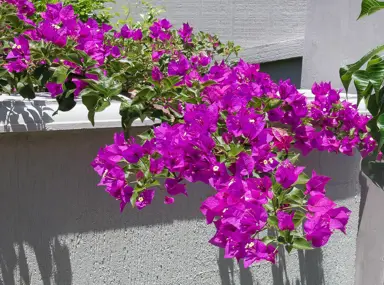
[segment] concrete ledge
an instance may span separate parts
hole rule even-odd
[[[112,102],[110,107],[100,113],[96,113],[95,120],[95,126],[93,127],[88,120],[87,115],[87,110],[80,99],[74,109],[68,112],[61,112],[53,116],[58,107],[56,100],[43,95],[32,100],[24,100],[19,96],[10,96],[2,95],[0,98],[0,133],[11,132],[48,131],[72,130],[76,129],[111,128],[117,128],[121,127],[121,119],[119,114],[120,102]],[[143,122],[136,120],[133,124],[134,127],[153,125],[153,120],[147,119]],[[310,90],[300,90],[312,101],[314,97]],[[356,95],[349,95],[347,100],[356,105],[357,100]],[[369,113],[363,103],[359,107],[360,113]],[[345,94],[342,94],[342,98],[346,98]]]
[[[304,38],[300,37],[300,38],[293,39],[271,43],[262,45],[245,48],[241,51],[240,56],[245,60],[249,62],[256,62],[261,63],[270,62],[287,59],[291,58],[302,57],[304,53]]]

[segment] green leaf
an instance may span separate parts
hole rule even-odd
[[[99,100],[97,102],[95,109],[96,112],[100,112],[104,110],[108,107],[110,106],[110,101],[106,100],[102,98],[99,98]]]
[[[64,84],[67,78],[68,74],[68,68],[64,66],[59,66],[61,67],[56,68],[51,79],[51,81],[57,83]]]
[[[380,56],[375,55],[368,61],[366,70],[359,70],[355,72],[352,76],[357,91],[358,99],[358,105],[363,98],[367,98],[371,95],[373,90],[375,91],[376,97],[378,97],[379,92],[384,79],[384,61]]]
[[[95,111],[91,110],[88,112],[88,118],[92,125],[93,126],[95,126],[95,120],[94,122],[95,116]]]
[[[122,90],[122,86],[121,82],[114,80],[111,78],[107,80],[106,85],[106,92],[105,97],[109,97],[116,96],[120,94]]]
[[[283,203],[287,202],[288,203],[293,204],[293,206],[297,205],[301,205],[303,204],[304,194],[302,190],[298,188],[294,187],[289,193],[285,195],[285,199]]]
[[[134,191],[133,194],[130,199],[130,204],[131,202],[132,207],[135,207],[135,205],[137,198],[139,195],[140,194],[136,191]]]
[[[382,104],[381,101],[383,97],[383,90],[382,88],[379,92],[379,96],[371,95],[366,98],[365,99],[365,103],[368,110],[372,115],[373,116],[377,116],[380,110]],[[378,105],[377,100],[377,98],[380,103]]]
[[[147,183],[145,188],[149,188],[153,187],[160,186],[160,182],[157,180],[155,180],[149,184],[148,185]]]
[[[382,113],[377,119],[377,125],[379,132],[380,137],[378,144],[378,149],[381,149],[383,147],[384,143],[384,113]]]
[[[293,156],[291,156],[295,153],[291,154],[289,154],[288,157],[290,161],[294,164],[299,160],[300,154],[301,153],[296,154]]]
[[[303,172],[299,175],[299,176],[297,181],[293,184],[296,185],[302,185],[306,184],[309,180],[309,179],[308,175]]]
[[[362,17],[370,15],[384,8],[384,2],[380,1],[372,0],[362,0],[361,9],[360,15],[359,15],[358,19],[362,18]]]
[[[105,88],[101,83],[102,82],[92,79],[81,79],[85,82],[88,83],[89,86],[88,89],[93,89],[93,90],[98,92],[102,94],[100,95],[104,95],[106,93],[106,89]]]
[[[294,217],[293,220],[294,224],[296,228],[300,226],[302,223],[305,217],[305,214],[303,212],[299,211],[295,211]]]
[[[70,53],[61,55],[62,59],[72,62],[80,66],[83,66],[83,61],[82,61],[80,56],[77,53],[74,52]],[[87,56],[88,58],[88,55]]]
[[[274,209],[272,200],[269,200],[268,203],[263,205],[265,209],[269,211],[273,211]]]
[[[244,149],[245,148],[241,145],[239,144],[235,144],[233,142],[230,146],[231,149],[228,154],[229,154],[229,156],[233,157],[237,157]]]
[[[293,248],[293,246],[291,245],[286,245],[285,248],[289,254],[290,252],[291,254],[291,252]]]
[[[371,82],[375,91],[375,93],[378,93],[380,89],[384,79],[384,59],[379,56],[375,55],[368,61],[366,71],[370,78],[370,82]]]
[[[217,84],[217,82],[213,80],[209,80],[207,81],[202,84],[201,84],[204,88],[209,86]]]
[[[362,99],[369,97],[372,93],[373,89],[373,85],[370,81],[370,77],[368,73],[364,70],[359,70],[354,73],[352,77],[354,81],[354,83],[357,93],[358,98],[357,100],[357,104],[359,105]]]
[[[268,101],[266,106],[266,110],[264,111],[268,111],[278,107],[279,106],[283,103],[283,101],[279,99],[271,99],[269,100]]]
[[[69,111],[75,107],[76,103],[76,102],[74,99],[74,95],[72,94],[71,96],[67,97],[63,94],[61,95],[56,97],[56,99],[59,105],[58,111],[65,111],[63,112]],[[56,110],[55,115],[57,112]]]
[[[261,241],[265,243],[267,245],[271,243],[276,241],[276,238],[274,237],[268,236],[266,236],[262,238]]]
[[[278,225],[278,220],[276,216],[269,216],[267,221],[270,226],[272,226],[277,227]]]
[[[295,237],[293,240],[293,245],[292,243],[293,248],[295,248],[301,250],[309,250],[313,249],[313,248],[309,242],[304,238]]]
[[[34,99],[35,97],[35,93],[33,89],[30,84],[23,83],[19,82],[17,85],[17,90],[20,95],[25,99]]]
[[[291,232],[292,231],[286,230],[282,231],[279,231],[279,235],[285,238],[283,239],[288,243],[292,243],[293,239],[293,235],[292,237]]]
[[[154,136],[153,132],[150,128],[150,130],[146,131],[143,133],[139,135],[137,136],[144,141],[145,140],[149,140],[153,138]]]
[[[358,61],[352,64],[344,66],[340,68],[339,73],[341,80],[346,91],[347,92],[352,79],[352,75],[357,71],[375,55],[383,51],[384,49],[384,45],[381,45],[372,50],[365,55]]]
[[[166,90],[172,89],[176,83],[178,83],[181,79],[183,77],[177,76],[169,76],[171,77],[167,77],[162,80],[162,84],[163,82],[166,88]]]
[[[95,111],[96,106],[98,101],[100,97],[92,90],[88,92],[83,92],[84,90],[80,93],[83,104],[87,107],[88,111]]]
[[[10,23],[11,23],[11,24],[13,28],[17,28],[22,26],[22,22],[21,21],[17,16],[13,14],[10,14],[6,16],[6,21]]]
[[[287,241],[284,236],[278,236],[277,241],[284,244],[288,242]]]
[[[156,93],[150,86],[139,91],[135,96],[132,101],[132,104],[143,103],[148,101],[152,99],[156,94]]]
[[[120,108],[120,112],[119,112],[122,118],[122,126],[125,130],[131,127],[132,123],[143,114],[144,108],[145,107],[141,104],[132,105],[128,102],[122,102]]]
[[[45,85],[48,81],[52,74],[49,70],[48,66],[46,65],[42,65],[35,69],[33,76],[37,79],[40,86],[45,86]]]

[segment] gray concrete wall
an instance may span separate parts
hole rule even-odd
[[[342,65],[355,62],[371,49],[384,42],[382,34],[382,28],[384,24],[384,11],[364,18],[358,21],[356,20],[360,12],[361,0],[308,0],[308,11],[306,23],[303,66],[302,88],[310,88],[315,81],[331,81],[334,86],[342,88],[341,82],[339,78],[339,69]]]
[[[384,42],[382,34],[382,28],[384,24],[384,10],[356,22],[360,10],[361,0],[321,0],[309,0],[305,41],[305,49],[303,63],[303,70],[302,87],[310,88],[313,82],[322,80],[331,81],[334,86],[342,88],[338,72],[341,65],[355,62],[371,49]],[[384,228],[383,218],[384,214],[383,204],[384,200],[383,181],[379,181],[378,185],[372,182],[365,174],[361,173],[360,180],[362,192],[358,238],[357,243],[356,274],[355,285],[384,285],[384,244],[383,240]],[[373,169],[383,179],[384,167]],[[355,92],[352,87],[350,92]]]
[[[189,22],[196,29],[218,34],[223,41],[230,40],[243,47],[242,57],[249,61],[258,62],[266,62],[302,56],[304,39],[306,10],[306,0],[190,0],[154,0],[152,4],[164,6],[167,11],[165,14],[177,28],[184,22]],[[137,6],[135,6],[136,0],[116,0],[116,4],[112,6],[116,12],[123,13],[121,6],[130,6],[133,16],[137,15]]]
[[[361,173],[360,180],[362,185],[360,219],[357,244],[356,271],[355,285],[367,285],[365,284],[379,285],[384,284],[384,238],[383,240],[384,228],[383,218],[384,216],[384,209],[383,205],[384,201],[384,195],[383,184],[377,185],[365,175]],[[381,165],[380,169],[375,170],[383,178],[384,168]]]
[[[36,132],[14,134],[10,133],[0,134],[0,229],[0,285],[28,284],[39,285],[61,284],[66,285],[104,284],[143,285],[148,284],[171,285],[249,285],[253,284],[268,285],[316,285],[320,284],[339,285],[352,285],[354,278],[354,264],[359,202],[359,183],[358,179],[360,156],[348,157],[316,153],[302,161],[305,165],[333,178],[328,189],[330,195],[343,205],[353,210],[347,236],[337,232],[324,249],[312,251],[295,253],[290,256],[281,254],[276,265],[260,264],[246,270],[234,261],[223,258],[223,252],[207,243],[213,232],[213,226],[206,226],[198,209],[201,201],[212,192],[201,184],[189,188],[190,198],[178,197],[174,205],[164,206],[161,199],[157,199],[151,207],[140,211],[129,209],[120,215],[117,203],[96,185],[98,178],[89,165],[99,147],[111,142],[114,129],[99,130]]]

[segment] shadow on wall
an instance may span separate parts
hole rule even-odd
[[[286,257],[286,252],[281,249],[277,257],[276,264],[271,265],[271,273],[273,281],[273,285],[321,285],[325,284],[323,266],[322,267],[323,257],[321,249],[317,249],[309,251],[299,251],[298,254],[300,273],[300,277],[296,278],[295,282],[291,282],[292,278],[287,270]],[[221,280],[221,285],[235,285],[234,278],[234,260],[224,258],[224,249],[220,249],[218,264]],[[251,270],[243,267],[242,262],[239,266],[239,277],[240,283],[235,283],[242,285],[265,285],[262,280],[258,281],[254,280]]]
[[[268,73],[275,82],[279,82],[281,80],[285,80],[290,79],[291,83],[295,85],[297,88],[301,88],[302,66],[302,57],[296,57],[298,58],[293,58],[281,60],[270,62],[260,63],[260,70],[263,72]]]
[[[0,124],[4,125],[4,132],[10,132],[39,131],[46,130],[46,124],[54,121],[51,115],[55,110],[46,105],[46,100],[37,100],[29,101],[30,105],[26,105],[23,101],[14,100],[16,101],[8,101],[0,102]]]
[[[43,285],[59,284],[72,285],[71,251],[68,246],[60,241],[60,235],[77,234],[87,232],[101,232],[109,230],[148,225],[172,223],[176,220],[202,219],[199,209],[200,203],[212,193],[199,187],[189,192],[189,199],[180,199],[172,208],[164,206],[161,197],[157,198],[149,211],[127,210],[130,212],[122,215],[118,212],[118,203],[112,199],[100,188],[96,189],[98,178],[89,165],[100,146],[110,142],[114,130],[83,130],[70,132],[9,134],[0,135],[1,186],[0,193],[0,206],[1,210],[0,225],[2,232],[0,240],[0,264],[1,274],[0,285],[31,284],[31,276],[38,274],[29,268],[30,260],[27,260],[26,250],[32,250],[37,262],[38,270]],[[319,280],[323,280],[322,263],[322,254],[320,250],[299,253],[301,280],[297,280],[295,285],[302,284],[310,285],[319,284]],[[223,285],[233,285],[234,261],[225,259],[223,251],[219,252],[218,269]],[[290,284],[285,267],[285,255],[280,255],[277,264],[271,267],[273,276],[274,284]],[[313,161],[333,160],[333,155],[316,153],[303,161],[326,175],[330,175],[335,168],[321,169],[321,165],[313,165]],[[240,280],[242,285],[255,284],[250,270],[240,267]],[[333,198],[342,199],[356,193],[336,193],[330,193]],[[344,167],[354,164],[347,160]],[[338,183],[345,178],[339,176]],[[343,172],[351,174],[349,170]]]

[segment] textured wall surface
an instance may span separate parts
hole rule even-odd
[[[196,29],[218,34],[223,41],[231,40],[244,48],[242,55],[246,60],[257,62],[264,62],[295,57],[301,57],[303,53],[306,7],[306,0],[195,0],[156,0],[151,2],[163,6],[167,9],[166,15],[176,27],[180,26],[184,22],[188,22],[193,25]],[[137,15],[137,6],[135,6],[136,0],[116,0],[116,4],[112,6],[116,12],[123,13],[121,6],[126,6],[130,7],[133,15]]]
[[[360,176],[362,188],[362,198],[359,228],[357,244],[356,271],[355,285],[363,285],[367,284],[378,285],[384,284],[384,244],[383,240],[384,226],[383,220],[384,214],[384,209],[383,205],[384,199],[384,194],[383,185],[381,182],[381,187],[375,184],[363,174]],[[377,169],[381,177],[384,178],[384,169],[382,166],[381,169]]]
[[[343,88],[339,76],[339,69],[342,65],[356,62],[367,52],[378,45],[383,43],[382,28],[384,24],[384,12],[380,12],[360,20],[356,20],[360,12],[361,0],[308,0],[308,11],[306,25],[303,68],[302,88],[310,88],[315,81],[331,81],[335,87]],[[354,88],[350,88],[352,93]]]
[[[332,81],[334,86],[342,88],[338,72],[341,65],[355,62],[371,49],[384,42],[382,31],[384,23],[383,11],[356,21],[360,11],[361,0],[321,0],[309,0],[305,41],[305,50],[303,62],[303,70],[302,87],[309,88],[314,81]],[[357,242],[356,275],[355,285],[384,285],[384,245],[383,241],[384,227],[383,219],[384,213],[384,186],[384,181],[380,181],[379,186],[375,184],[362,173],[360,179],[362,187],[362,200],[360,212],[359,232]],[[374,170],[383,178],[384,168]],[[350,92],[354,92],[353,86],[351,86]]]
[[[44,132],[14,134],[8,133],[0,135],[1,186],[0,191],[0,285],[28,284],[99,285],[104,284],[143,285],[148,284],[171,285],[249,285],[253,284],[268,285],[311,285],[326,284],[349,285],[353,284],[355,270],[354,265],[359,203],[359,157],[347,157],[316,153],[304,159],[309,171],[315,167],[319,172],[333,177],[327,192],[341,204],[353,210],[347,236],[336,232],[325,249],[280,256],[276,265],[262,264],[254,266],[249,270],[239,267],[234,261],[223,259],[223,253],[207,243],[213,232],[213,226],[206,226],[198,209],[201,201],[211,192],[200,184],[189,188],[190,198],[177,197],[175,205],[164,206],[159,196],[152,206],[142,211],[128,209],[124,214],[119,214],[118,203],[96,186],[98,178],[89,165],[99,147],[111,142],[113,130],[91,130],[90,131]]]

